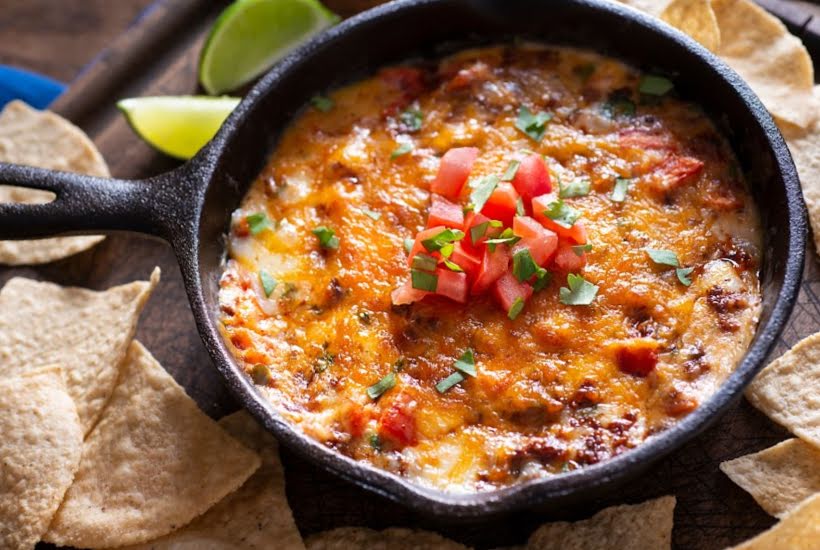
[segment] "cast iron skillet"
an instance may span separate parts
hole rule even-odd
[[[480,517],[538,504],[554,507],[594,496],[635,475],[706,428],[734,401],[761,366],[786,320],[796,297],[803,264],[806,227],[805,214],[795,169],[781,135],[759,100],[734,72],[686,36],[624,7],[597,0],[522,0],[518,1],[410,0],[388,4],[341,23],[291,54],[274,68],[250,91],[216,136],[195,158],[172,172],[142,181],[111,180],[11,165],[0,165],[0,182],[53,191],[57,200],[43,205],[0,205],[0,239],[25,238],[106,231],[137,231],[170,241],[178,259],[200,334],[216,366],[239,401],[288,447],[315,463],[369,489],[437,517]],[[237,366],[218,331],[218,285],[230,215],[265,162],[281,131],[311,96],[330,87],[359,78],[385,64],[401,61],[411,56],[435,56],[461,46],[503,41],[515,37],[538,39],[548,43],[587,48],[622,59],[638,67],[671,75],[680,94],[702,106],[730,139],[760,207],[765,235],[764,259],[761,271],[763,308],[757,333],[739,367],[710,399],[675,426],[614,459],[576,471],[491,492],[456,496],[422,487],[331,451],[284,422]]]

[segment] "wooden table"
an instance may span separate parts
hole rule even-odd
[[[74,79],[70,90],[52,107],[86,129],[109,162],[113,176],[128,178],[146,177],[172,168],[176,163],[152,150],[135,137],[114,107],[115,100],[127,96],[196,93],[196,56],[205,33],[225,2],[198,0],[162,0],[148,7],[152,0],[3,0],[0,10],[0,63],[13,63],[65,80]],[[283,449],[282,453],[287,472],[287,491],[298,524],[304,535],[342,525],[365,525],[376,528],[401,525],[435,529],[462,542],[483,548],[522,543],[536,525],[548,519],[579,519],[609,504],[640,501],[665,494],[677,495],[673,546],[683,549],[719,549],[753,536],[775,522],[717,469],[720,461],[765,448],[789,436],[741,399],[715,426],[652,469],[649,473],[614,496],[548,518],[532,511],[478,524],[455,525],[416,514],[398,504],[376,496],[313,467]],[[175,259],[167,244],[135,235],[113,235],[97,247],[72,258],[41,267],[0,268],[0,285],[12,276],[23,276],[100,289],[138,278],[146,278],[155,264],[162,267],[162,282],[146,308],[137,335],[208,414],[218,417],[236,408],[207,356],[194,326]],[[803,337],[820,329],[820,274],[815,254],[810,250],[800,299],[774,353],[775,357]],[[372,0],[336,0],[335,7],[355,8]],[[766,4],[781,8],[784,2],[765,0]]]

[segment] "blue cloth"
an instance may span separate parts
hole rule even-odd
[[[39,109],[45,108],[65,90],[65,85],[50,78],[20,69],[0,64],[0,109],[7,103],[15,99],[19,99],[33,107]]]

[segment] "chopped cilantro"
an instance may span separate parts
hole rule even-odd
[[[405,238],[403,242],[403,246],[406,253],[409,254],[411,251],[415,242],[414,239],[410,238]]]
[[[480,212],[490,197],[500,181],[499,177],[495,175],[489,175],[477,179],[470,182],[470,186],[472,190],[470,194],[470,202],[475,212]]]
[[[524,301],[521,297],[517,297],[513,303],[510,307],[507,315],[510,320],[515,320],[519,315],[523,309],[524,305]]]
[[[329,98],[325,96],[321,95],[317,95],[310,99],[312,105],[318,110],[323,112],[327,112],[331,110],[334,106],[334,102]]]
[[[410,108],[400,114],[399,119],[409,132],[416,132],[421,129],[423,122],[423,114],[418,108]]]
[[[259,278],[263,288],[266,297],[270,297],[270,296],[276,287],[278,283],[276,279],[271,276],[268,272],[264,270],[259,270]]]
[[[641,79],[639,85],[639,91],[644,94],[656,96],[662,96],[672,90],[674,86],[672,82],[667,78],[655,75],[644,75]]]
[[[380,219],[382,215],[381,213],[366,207],[363,207],[361,210],[363,213],[372,219],[376,221]]]
[[[519,216],[525,216],[526,214],[523,198],[519,196],[516,201],[516,215]]]
[[[632,182],[632,178],[625,178],[617,177],[615,180],[615,184],[613,190],[611,194],[611,200],[615,202],[623,202],[626,197],[628,189]]]
[[[580,275],[570,273],[567,277],[568,287],[561,287],[559,291],[559,302],[565,305],[587,305],[591,304],[597,294],[599,287],[587,281]]]
[[[246,220],[249,230],[252,235],[256,235],[267,229],[272,228],[272,223],[264,212],[260,212],[246,216]]]
[[[464,376],[460,371],[454,372],[446,378],[440,381],[435,387],[438,392],[443,394],[444,393],[454,386],[465,380]]]
[[[537,265],[532,257],[529,249],[524,248],[514,253],[513,258],[513,273],[520,283],[528,280],[537,273],[539,266]]]
[[[559,200],[549,203],[543,214],[559,225],[566,228],[571,228],[580,217],[581,216],[580,212],[569,206],[564,203],[560,198]]]
[[[387,391],[396,385],[397,377],[395,372],[392,370],[380,380],[378,382],[367,388],[367,394],[371,399],[376,400]]]
[[[654,249],[646,248],[645,251],[652,261],[657,264],[673,267],[681,267],[676,253],[672,251],[663,249]]]
[[[552,274],[544,268],[539,268],[536,274],[536,279],[533,285],[534,293],[544,289],[545,287],[549,285],[552,279]]]
[[[514,178],[519,168],[521,163],[517,160],[512,160],[509,164],[501,178],[501,181],[512,181]]]
[[[547,123],[552,119],[552,115],[545,112],[539,112],[535,115],[525,106],[521,106],[514,126],[535,142],[540,142],[546,130]]]
[[[488,228],[491,227],[497,228],[503,226],[502,222],[495,220],[491,220],[489,221],[480,223],[474,226],[470,230],[470,237],[473,244],[477,244],[480,239],[485,235]]]
[[[335,232],[331,229],[325,226],[320,226],[313,230],[312,233],[317,236],[321,248],[326,249],[337,249],[339,245],[339,239],[335,236]]]
[[[369,438],[369,442],[372,448],[377,451],[381,451],[382,445],[381,439],[378,434],[371,434]]]
[[[415,269],[427,271],[435,271],[437,264],[437,260],[432,256],[421,253],[417,253],[412,259],[412,268]]]
[[[457,264],[447,259],[444,259],[443,262],[446,267],[452,271],[457,272],[463,272],[464,270]]]
[[[465,234],[459,230],[445,229],[434,236],[422,241],[422,244],[427,251],[434,252],[439,251],[447,245],[464,238]]]
[[[561,199],[585,196],[589,194],[591,185],[589,179],[585,178],[577,178],[565,184],[559,182],[559,196]]]
[[[470,376],[475,377],[477,373],[476,371],[474,353],[472,349],[468,347],[465,351],[455,363],[454,368],[463,373]]]
[[[578,257],[582,257],[585,252],[590,252],[592,249],[592,244],[588,243],[583,245],[576,245],[571,247],[573,251]]]
[[[406,154],[413,150],[413,146],[409,143],[405,143],[400,145],[395,149],[391,152],[390,159],[393,160]]]
[[[485,242],[490,250],[490,252],[495,252],[496,246],[499,244],[504,244],[511,246],[519,241],[521,237],[514,235],[512,228],[506,228],[503,232],[496,237],[491,239],[487,239]]]
[[[676,268],[676,275],[680,283],[687,287],[691,285],[692,281],[690,276],[694,269],[694,268],[691,267],[687,268]]]
[[[438,276],[434,274],[423,271],[412,269],[411,272],[411,280],[412,288],[431,292],[435,292],[437,288]]]

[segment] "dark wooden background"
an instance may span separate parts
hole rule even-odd
[[[153,151],[134,136],[114,107],[116,100],[129,96],[196,93],[196,61],[202,39],[225,1],[200,0],[7,0],[0,0],[0,62],[32,69],[73,84],[52,107],[85,129],[92,136],[110,165],[114,177],[137,178],[156,174],[175,166],[176,162]],[[665,494],[677,495],[673,546],[680,549],[720,549],[750,537],[775,523],[747,494],[732,484],[717,468],[720,461],[765,448],[789,435],[742,400],[711,429],[651,469],[649,473],[611,497],[548,517],[535,510],[481,523],[452,525],[443,518],[425,518],[397,504],[369,493],[307,464],[283,449],[288,495],[298,524],[304,535],[343,525],[365,525],[376,528],[402,525],[434,529],[459,541],[483,548],[522,543],[537,524],[550,519],[579,519],[609,504],[640,501]],[[162,268],[162,281],[143,316],[137,335],[207,412],[216,418],[236,408],[211,364],[196,331],[173,254],[167,244],[135,235],[114,235],[89,252],[50,265],[33,268],[0,268],[0,284],[17,275],[100,289],[147,276],[156,264]],[[775,356],[820,327],[820,273],[814,252],[809,252],[802,293],[791,319],[778,344]],[[336,0],[325,2],[343,14],[371,5],[374,0]],[[808,19],[799,3],[763,0],[768,7],[796,10],[798,28]]]

